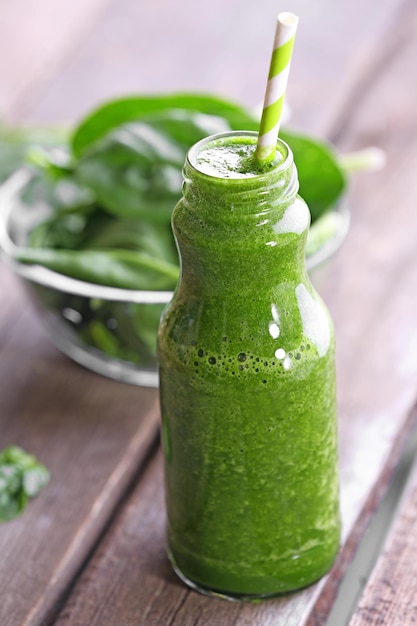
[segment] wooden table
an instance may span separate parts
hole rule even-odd
[[[111,381],[84,370],[59,353],[48,340],[21,286],[5,266],[1,265],[0,350],[0,448],[15,442],[38,456],[52,471],[52,481],[19,519],[0,526],[0,626],[285,626],[337,624],[406,626],[417,622],[417,467],[412,468],[385,541],[376,546],[375,563],[360,595],[344,616],[329,618],[340,585],[367,526],[389,488],[391,478],[416,424],[417,368],[417,109],[417,5],[414,0],[288,1],[284,7],[270,0],[262,2],[213,0],[209,3],[132,0],[36,0],[5,0],[0,25],[0,107],[8,119],[43,122],[71,121],[104,98],[122,93],[191,89],[212,91],[254,105],[261,100],[277,9],[295,10],[301,17],[289,92],[295,126],[327,136],[343,151],[377,144],[387,152],[387,168],[380,173],[357,176],[351,189],[352,227],[343,248],[315,280],[335,319],[337,350],[343,543],[336,565],[325,579],[301,593],[255,605],[208,599],[185,588],[172,573],[165,555],[163,491],[158,436],[159,418],[157,392]]]

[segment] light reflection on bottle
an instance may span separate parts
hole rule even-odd
[[[305,334],[311,341],[317,349],[319,356],[322,357],[326,354],[329,348],[331,340],[331,332],[328,318],[325,311],[318,301],[313,298],[313,297],[304,285],[301,283],[295,288],[298,306],[300,312],[303,329]]]

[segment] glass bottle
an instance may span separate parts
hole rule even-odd
[[[260,172],[251,165],[257,134],[243,131],[212,136],[196,144],[186,156],[183,195],[173,212],[173,228],[181,258],[181,276],[174,297],[162,318],[158,338],[158,348],[169,553],[174,569],[185,582],[201,591],[232,598],[253,599],[282,594],[311,584],[329,570],[337,553],[340,530],[338,490],[336,410],[333,325],[326,308],[314,290],[305,269],[304,250],[311,216],[305,203],[298,195],[298,178],[289,146],[278,139],[277,157],[268,170]]]

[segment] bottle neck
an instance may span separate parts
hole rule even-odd
[[[187,156],[183,170],[184,183],[183,190],[184,199],[191,211],[195,210],[212,228],[222,230],[228,225],[240,229],[243,224],[250,223],[263,214],[277,213],[277,217],[284,212],[285,208],[294,201],[299,188],[297,172],[294,165],[292,152],[284,142],[278,140],[275,160],[263,171],[257,171],[253,156],[256,146],[257,133],[230,132],[213,136],[199,142],[192,147]],[[225,148],[225,153],[222,157],[221,148]],[[220,156],[216,155],[215,145]],[[208,162],[211,157],[214,163]]]
[[[297,196],[298,178],[290,149],[280,140],[277,146],[277,159],[270,170],[259,173],[250,172],[241,178],[232,171],[231,175],[217,176],[205,171],[206,167],[198,162],[198,156],[209,146],[221,141],[236,146],[243,140],[253,146],[256,142],[256,133],[230,133],[209,138],[195,145],[189,153],[184,166],[183,198],[176,207],[173,216],[173,227],[181,256],[182,282],[189,290],[208,290],[215,293],[266,287],[283,279],[299,281],[305,274],[304,261],[304,250],[310,218],[308,209],[303,201]]]

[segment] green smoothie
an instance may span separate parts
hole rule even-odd
[[[275,161],[261,173],[253,158],[257,135],[243,132],[215,136],[198,143],[190,151],[184,167],[184,195],[173,212],[173,227],[181,257],[181,277],[173,299],[161,321],[158,342],[163,443],[168,521],[169,555],[178,574],[193,587],[231,597],[248,599],[276,595],[309,585],[329,570],[338,550],[340,528],[338,499],[337,446],[333,327],[325,307],[313,289],[304,267],[304,250],[310,219],[308,208],[297,195],[298,179],[289,148],[279,140]]]

